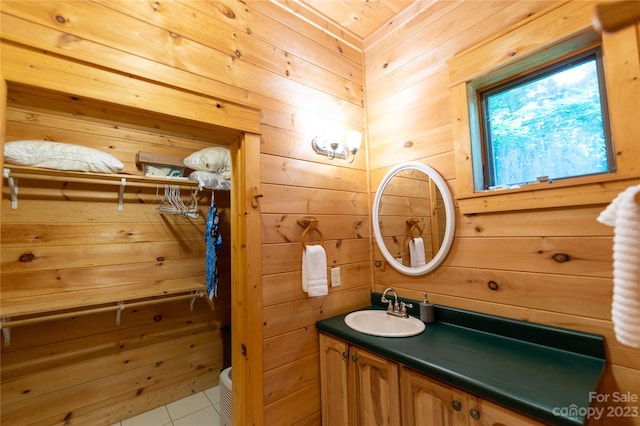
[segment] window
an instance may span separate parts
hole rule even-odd
[[[638,79],[640,72],[640,50],[638,46],[637,31],[631,29],[611,34],[602,35],[593,29],[593,6],[588,2],[573,1],[554,4],[517,24],[452,56],[448,61],[451,99],[453,139],[456,175],[456,198],[461,215],[603,204],[608,203],[623,190],[640,179],[640,145],[637,138],[640,133],[640,86]],[[608,87],[607,97],[599,88],[603,134],[606,148],[598,147],[582,157],[593,158],[597,155],[606,155],[601,162],[588,162],[591,169],[572,172],[571,178],[566,172],[575,158],[562,159],[559,171],[549,168],[515,179],[489,178],[488,166],[505,169],[519,167],[490,164],[486,160],[488,150],[500,150],[486,145],[485,129],[495,134],[496,122],[490,130],[483,127],[481,91],[492,92],[504,84],[503,91],[514,88],[508,84],[527,74],[533,77],[529,81],[521,80],[519,86],[545,79],[561,70],[577,67],[581,60],[588,62],[595,56],[599,87]],[[528,183],[519,187],[497,190],[487,190],[498,182],[515,182],[521,180]],[[574,119],[563,118],[562,124],[548,127],[572,128]],[[577,156],[576,139],[572,134],[571,143],[563,145]],[[555,154],[537,162],[550,163],[557,160]],[[536,178],[549,175],[550,182],[539,183]],[[523,126],[513,124],[518,131],[523,131]],[[557,135],[556,139],[569,139]],[[564,105],[561,101],[556,108]]]
[[[479,117],[481,129],[483,178],[482,189],[492,189],[498,187],[514,187],[528,183],[613,172],[614,168],[602,69],[602,56],[599,47],[567,59],[548,65],[529,74],[478,90]]]

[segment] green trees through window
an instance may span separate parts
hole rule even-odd
[[[485,186],[512,185],[537,181],[539,177],[547,177],[551,180],[569,177],[609,172],[613,169],[610,144],[606,119],[606,100],[599,81],[598,56],[593,52],[586,56],[571,60],[480,93],[485,132]]]

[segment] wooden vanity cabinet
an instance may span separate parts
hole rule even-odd
[[[463,426],[542,426],[542,423],[485,400],[481,399],[407,368],[401,366],[400,373],[402,408],[402,425]]]
[[[372,353],[320,332],[319,342],[320,356],[322,418],[323,426],[368,426],[373,425],[440,426],[540,426],[544,424],[429,377]]]
[[[406,368],[401,368],[402,415],[403,425],[429,425],[456,426],[468,424],[468,398],[466,394],[452,387],[443,384]]]
[[[349,393],[348,389],[349,385],[349,345],[342,341],[320,334],[319,339],[320,368],[321,380],[321,390],[322,422],[323,426],[338,425],[342,426],[350,424],[349,419],[349,403],[348,398]]]
[[[322,404],[322,424],[326,426],[343,425],[399,425],[401,421],[399,374],[398,364],[387,360],[379,356],[320,333],[320,342],[321,394]]]

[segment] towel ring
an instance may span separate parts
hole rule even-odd
[[[413,239],[414,237],[413,235],[415,230],[417,229],[418,233],[417,237],[421,237],[422,235],[422,230],[416,221],[411,227],[409,234],[410,238]]]
[[[306,246],[305,239],[309,231],[315,231],[318,235],[320,239],[320,245],[324,245],[324,240],[323,236],[321,232],[317,227],[307,226],[303,232],[301,238],[301,243],[303,247],[303,249],[306,249]]]

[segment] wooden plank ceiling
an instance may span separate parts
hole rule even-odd
[[[279,4],[323,28],[333,31],[337,29],[350,35],[361,42],[389,22],[400,12],[416,1],[414,0],[274,0]]]

